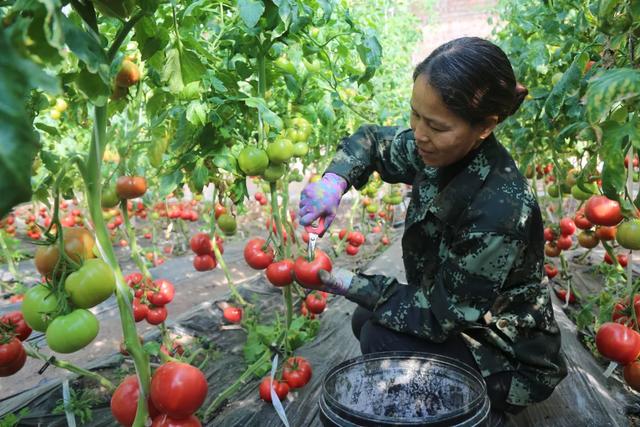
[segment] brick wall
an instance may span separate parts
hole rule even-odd
[[[412,60],[415,65],[426,57],[431,52],[440,45],[452,39],[464,36],[490,37],[492,28],[486,20],[492,15],[492,9],[497,4],[497,0],[436,0],[435,15],[429,16],[418,6],[413,7],[414,13],[421,18],[423,25],[422,31],[423,35],[423,40],[414,54]]]

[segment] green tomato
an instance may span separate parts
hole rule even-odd
[[[547,189],[548,195],[551,197],[558,197],[560,193],[559,194],[560,191],[559,186],[555,184],[552,184],[547,187]]]
[[[552,76],[552,83],[554,86],[557,85],[562,78],[564,73],[558,72]]]
[[[400,195],[392,195],[390,198],[389,204],[392,205],[398,205],[402,203],[402,196]]]
[[[160,216],[158,212],[154,211],[155,212],[152,212],[151,216],[152,220],[156,221],[160,219]]]
[[[52,321],[57,309],[59,303],[58,299],[51,291],[51,290],[43,285],[37,285],[26,292],[21,308],[26,323],[34,330],[44,332]]]
[[[305,142],[298,142],[294,144],[293,149],[293,155],[296,157],[301,157],[305,156],[308,152],[309,151],[309,147],[307,143]]]
[[[378,210],[378,205],[374,203],[371,203],[366,207],[366,211],[369,213],[376,213]]]
[[[65,289],[74,305],[79,308],[90,308],[95,306],[109,298],[115,290],[116,286],[114,273],[110,266],[101,259],[96,258],[85,261],[80,269],[69,275],[65,281]]]
[[[270,182],[274,182],[283,176],[286,170],[285,164],[270,164],[267,168],[263,173],[263,177],[266,181]]]
[[[237,227],[237,223],[235,219],[232,215],[226,214],[221,214],[218,219],[218,225],[225,235],[232,235],[236,233]]]
[[[560,190],[561,190],[563,194],[570,194],[571,192],[572,186],[565,182],[562,182],[560,185]]]
[[[115,189],[115,185],[111,185],[107,187],[104,187],[102,193],[101,206],[106,209],[112,208],[118,205],[119,201],[119,197],[118,197]]]
[[[312,62],[308,61],[304,58],[303,57],[302,61],[305,67],[309,73],[319,73],[322,69],[322,64],[318,61],[314,61]]]
[[[247,146],[238,154],[238,166],[245,175],[259,175],[269,166],[269,157],[265,151],[254,146]]]
[[[616,239],[619,244],[623,247],[627,249],[636,250],[640,249],[640,219],[633,219],[624,222],[617,226]]]
[[[306,142],[311,134],[312,129],[311,125],[305,118],[301,117],[297,117],[291,120],[291,126],[286,133],[290,140],[294,142]]]
[[[588,200],[591,196],[597,192],[597,186],[594,182],[589,184],[582,185],[587,188],[592,190],[592,192],[586,192],[581,189],[578,185],[571,186],[571,193],[574,198],[581,201]]]
[[[271,165],[272,164],[278,164],[286,162],[293,156],[294,152],[294,146],[292,142],[286,139],[280,139],[268,144],[266,151]]]
[[[288,73],[294,75],[296,74],[296,69],[294,64],[284,56],[282,56],[278,58],[273,62],[275,66],[286,73]]]
[[[46,331],[46,340],[51,350],[60,353],[71,353],[79,350],[87,346],[97,335],[99,331],[99,323],[96,317],[89,311],[85,309],[75,309],[70,314],[59,316],[53,320]]]

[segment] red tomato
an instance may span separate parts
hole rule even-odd
[[[292,272],[294,268],[294,264],[292,260],[288,259],[285,259],[280,261],[271,263],[266,269],[266,274],[267,278],[274,286],[278,287],[282,287],[290,285],[293,281],[293,277]]]
[[[571,236],[567,236],[563,235],[557,239],[556,245],[558,249],[565,250],[570,249],[572,245],[572,241]]]
[[[358,247],[364,243],[365,242],[365,238],[363,234],[361,232],[357,231],[352,231],[354,232],[349,233],[348,240],[350,244],[356,247]]]
[[[215,218],[217,219],[222,215],[226,213],[227,213],[227,209],[222,205],[220,203],[216,203],[214,209]]]
[[[240,323],[242,318],[242,308],[238,307],[233,307],[229,306],[231,307],[226,307],[223,311],[223,317],[228,321],[232,323]]]
[[[136,375],[129,375],[123,380],[112,395],[110,406],[113,417],[121,424],[128,427],[132,425],[135,418],[139,396],[139,383]],[[149,416],[152,418],[160,414],[149,398],[148,403]]]
[[[271,381],[271,377],[267,375],[261,382],[259,386],[259,394],[261,399],[267,402],[271,402],[270,385],[272,384],[276,394],[281,401],[286,397],[289,391],[289,385],[285,381],[281,381],[275,380]]]
[[[193,265],[196,271],[207,271],[215,269],[217,263],[215,258],[209,254],[204,255],[196,255],[193,261]]]
[[[555,233],[552,228],[548,227],[547,226],[544,230],[544,240],[549,242],[554,241],[556,237]]]
[[[318,276],[318,271],[322,269],[330,272],[332,269],[332,264],[330,258],[321,249],[315,249],[315,257],[312,261],[308,261],[306,257],[298,257],[295,263],[294,270],[295,277],[298,282],[305,286],[314,287],[320,287],[321,282]]]
[[[259,238],[255,238],[248,241],[244,249],[244,258],[248,265],[253,268],[259,270],[267,268],[273,261],[275,255],[272,246],[265,247],[266,240]]]
[[[191,238],[190,242],[190,246],[193,252],[199,255],[206,255],[211,253],[213,248],[212,247],[212,243],[210,238],[207,233],[202,232],[196,234]]]
[[[545,264],[544,266],[546,275],[550,279],[554,278],[558,273],[558,271],[557,267],[554,266],[549,264]]]
[[[26,340],[31,334],[32,330],[26,323],[23,315],[21,311],[16,311],[5,314],[0,318],[0,324],[2,324],[8,328],[11,334],[15,335],[20,341]]]
[[[204,401],[207,394],[208,386],[206,379],[203,373],[197,368],[188,364],[179,362],[168,362],[157,369],[153,375],[151,382],[150,391],[151,399],[156,407],[162,412],[174,418],[185,418],[196,412],[200,407]]]
[[[153,282],[152,290],[147,291],[147,298],[153,305],[158,306],[163,306],[169,303],[173,300],[175,294],[175,290],[173,284],[167,280],[163,279],[158,279]]]
[[[134,298],[133,303],[133,310],[134,320],[137,322],[144,320],[149,312],[149,308],[148,305],[142,303],[140,299],[141,298]]]
[[[617,257],[618,262],[623,268],[628,266],[628,259],[627,255],[623,254],[618,254]]]
[[[312,375],[311,365],[303,357],[291,357],[284,363],[282,376],[283,380],[293,389],[302,387],[308,383]]]
[[[119,198],[124,199],[131,199],[135,198],[140,197],[145,194],[147,187],[147,183],[145,177],[135,176],[120,176],[116,181],[116,192]]]
[[[311,313],[303,302],[301,306],[301,310],[300,311],[301,315],[310,319],[315,319],[315,314]]]
[[[382,236],[380,241],[384,246],[389,245],[390,241],[388,237],[386,236]]]
[[[380,233],[382,229],[381,228],[379,225],[375,225],[377,226],[372,227],[371,232],[374,233]]]
[[[605,196],[595,195],[590,198],[586,203],[585,208],[585,214],[588,220],[594,224],[606,226],[614,226],[621,222],[623,218],[621,212],[621,208],[618,202],[609,199]]]
[[[351,244],[347,244],[345,251],[348,254],[346,255],[355,256],[359,251],[359,247],[355,246],[354,246]]]
[[[148,313],[147,311],[146,318],[147,322],[153,325],[158,325],[165,321],[168,315],[166,307],[162,306],[158,307],[149,308]]]
[[[623,372],[625,381],[633,390],[640,391],[640,361],[635,361],[630,363],[625,366]]]
[[[264,194],[260,192],[256,192],[254,196],[255,200],[259,202],[265,199],[265,195]]]
[[[544,247],[544,251],[546,256],[551,257],[556,257],[560,255],[561,251],[561,249],[556,246],[553,242],[547,242]]]
[[[560,230],[562,235],[565,236],[569,236],[575,233],[576,229],[576,226],[574,222],[571,218],[566,217],[566,218],[561,219],[560,224]]]
[[[640,353],[640,335],[633,330],[619,323],[608,322],[603,324],[597,332],[595,341],[598,350],[604,357],[624,365],[635,361]]]
[[[326,306],[326,299],[317,293],[312,291],[305,299],[305,304],[309,311],[315,314],[321,314],[325,310]]]
[[[604,241],[610,241],[615,239],[617,231],[617,228],[614,226],[608,227],[610,226],[597,226],[596,229],[595,233],[599,240]]]
[[[589,249],[596,247],[600,241],[594,232],[589,230],[584,230],[579,233],[578,238],[579,246]]]
[[[24,365],[26,361],[26,353],[20,340],[14,337],[4,344],[0,344],[0,377],[9,376],[19,371]]]
[[[557,288],[556,287],[555,292],[559,299],[564,303],[566,300],[567,294],[567,290],[563,288]],[[574,293],[570,293],[569,296],[569,303],[574,303],[576,300]]]
[[[343,239],[347,233],[347,229],[341,229],[338,235],[339,239],[342,240],[343,240]]]
[[[163,414],[154,418],[151,427],[201,427],[202,425],[198,418],[194,415],[189,416],[188,418],[178,419],[172,418],[165,414]]]

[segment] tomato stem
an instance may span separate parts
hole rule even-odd
[[[134,262],[141,272],[145,278],[152,279],[152,276],[146,265],[146,264],[140,253],[140,250],[137,243],[137,239],[128,214],[127,204],[127,200],[123,199],[120,204],[123,220],[129,241],[129,244],[131,252],[131,256]]]
[[[70,362],[53,357],[53,359],[43,354],[28,343],[23,343],[23,346],[28,356],[40,360],[47,362],[57,367],[97,381],[99,384],[108,389],[109,393],[116,389],[115,388],[114,384],[106,378],[99,374],[80,367],[75,365]]]

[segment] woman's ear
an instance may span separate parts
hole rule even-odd
[[[497,125],[499,121],[499,117],[496,115],[486,117],[480,124],[478,124],[479,128],[479,132],[480,132],[478,137],[483,140],[487,138],[493,131]]]

